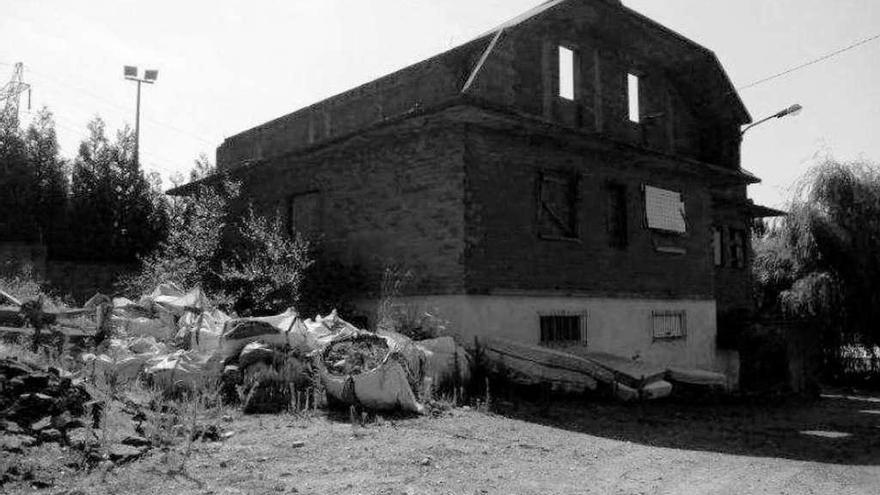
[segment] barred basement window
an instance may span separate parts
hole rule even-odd
[[[583,314],[578,315],[560,314],[544,315],[540,316],[540,339],[541,345],[547,346],[560,345],[586,345],[587,339],[587,316]]]
[[[654,311],[652,314],[652,334],[654,340],[669,340],[686,338],[687,333],[686,324],[686,315],[685,311]]]

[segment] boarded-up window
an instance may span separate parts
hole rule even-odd
[[[656,340],[674,339],[685,338],[687,334],[686,323],[686,315],[685,311],[653,311],[651,321],[653,338]]]
[[[713,227],[712,230],[713,242],[713,252],[714,264],[717,268],[723,266],[724,262],[724,258],[723,254],[724,250],[723,235],[723,231],[721,227]]]
[[[585,345],[587,341],[587,314],[552,314],[540,316],[540,339],[541,345],[549,346],[560,345]]]
[[[538,220],[539,234],[542,238],[555,239],[578,239],[578,229],[577,207],[578,197],[578,174],[553,171],[544,171],[539,174],[538,209]]]
[[[288,201],[288,232],[292,235],[297,232],[310,237],[320,234],[321,226],[321,195],[316,191],[292,195]]]
[[[646,185],[644,188],[645,204],[645,211],[648,228],[678,233],[684,233],[687,231],[685,206],[680,193],[673,191],[658,188]]]
[[[609,243],[612,247],[621,248],[625,248],[628,243],[628,237],[627,204],[626,187],[622,184],[616,184],[612,183],[607,185],[606,190],[607,206],[606,204],[606,227],[609,237]]]
[[[741,229],[732,229],[730,231],[730,266],[734,268],[743,268],[746,266],[745,253],[745,231]]]

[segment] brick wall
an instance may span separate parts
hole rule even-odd
[[[681,297],[712,297],[713,277],[710,254],[710,195],[708,185],[696,177],[662,167],[652,159],[620,151],[592,151],[571,147],[563,142],[533,137],[524,137],[474,126],[468,128],[467,171],[467,290],[476,293],[504,290],[545,291],[561,290],[594,294]],[[545,240],[538,237],[536,182],[541,169],[570,171],[580,175],[578,211],[580,238],[577,242]],[[682,192],[690,228],[685,236],[659,234],[644,227],[644,208],[641,188],[644,183]],[[604,187],[609,180],[624,185],[627,193],[628,246],[624,249],[612,248],[606,229],[606,205]],[[658,253],[657,246],[682,248],[686,254]]]
[[[399,71],[226,139],[217,151],[217,164],[221,171],[241,165],[246,160],[271,157],[350,133],[384,120],[410,111],[435,105],[459,93],[488,40],[484,37]]]
[[[539,18],[504,31],[473,85],[473,95],[588,132],[600,132],[613,139],[734,168],[739,166],[739,125],[747,116],[740,114],[730,86],[706,50],[645,19],[633,16],[621,7],[598,2],[569,2],[547,12]],[[575,100],[571,101],[559,97],[559,45],[575,51]],[[643,121],[638,126],[628,121],[627,73],[640,75],[640,104]]]
[[[430,123],[420,120],[379,133],[302,158],[277,159],[249,173],[244,181],[242,193],[244,200],[252,201],[258,213],[287,215],[286,206],[291,195],[316,190],[320,197],[319,229],[327,249],[346,264],[357,264],[365,268],[370,284],[377,286],[384,266],[396,262],[412,270],[415,276],[409,292],[442,294],[460,292],[463,286],[464,210],[463,128],[446,123]],[[242,208],[246,201],[240,201],[237,207]]]

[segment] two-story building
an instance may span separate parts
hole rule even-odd
[[[326,248],[344,262],[362,265],[377,281],[388,262],[406,265],[416,275],[402,301],[432,310],[445,319],[465,343],[477,336],[496,336],[552,346],[575,346],[656,363],[711,369],[737,377],[737,353],[718,347],[719,320],[726,325],[750,311],[749,227],[753,217],[775,214],[748,201],[745,187],[759,179],[740,168],[740,128],[751,118],[714,53],[622,5],[619,0],[552,0],[459,47],[349,91],[228,138],[217,150],[218,169],[243,181],[242,197],[264,214],[282,213],[291,229],[322,234]],[[193,184],[177,189],[184,194]]]

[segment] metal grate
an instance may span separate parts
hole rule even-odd
[[[661,340],[685,338],[687,334],[686,317],[685,311],[666,311],[658,312],[652,312],[652,335],[655,340]]]
[[[687,231],[685,211],[685,206],[680,193],[673,191],[666,190],[646,185],[644,189],[646,215],[648,228],[678,233],[684,233]]]
[[[540,319],[541,345],[575,344],[586,344],[586,315],[541,315]]]

